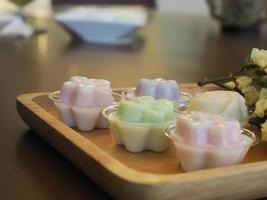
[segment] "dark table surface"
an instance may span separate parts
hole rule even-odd
[[[107,194],[92,181],[79,171],[67,160],[58,153],[47,143],[36,135],[25,125],[16,112],[15,101],[16,96],[23,93],[36,92],[45,92],[57,90],[70,76],[81,75],[93,78],[102,78],[111,80],[113,87],[123,87],[134,86],[139,78],[155,78],[160,77],[176,80],[180,83],[195,82],[205,77],[212,77],[224,75],[237,70],[249,53],[252,47],[267,48],[267,26],[262,26],[260,32],[222,33],[219,25],[208,17],[178,16],[154,14],[148,25],[139,32],[139,37],[134,44],[126,46],[104,46],[71,42],[71,37],[60,27],[52,21],[34,21],[35,26],[46,27],[49,32],[24,40],[6,40],[0,39],[0,89],[2,93],[0,100],[1,121],[0,138],[0,199],[110,199],[111,197]]]

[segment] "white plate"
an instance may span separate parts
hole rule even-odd
[[[122,8],[104,7],[94,7],[87,6],[83,7],[73,8],[62,13],[57,14],[55,17],[58,22],[63,26],[73,33],[86,42],[89,42],[105,44],[128,44],[132,42],[135,34],[138,29],[144,26],[146,22],[148,17],[148,13],[144,9],[138,8],[128,8],[120,7]]]

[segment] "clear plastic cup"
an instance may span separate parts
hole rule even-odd
[[[109,128],[112,135],[115,141],[119,145],[124,145],[127,150],[134,153],[141,152],[145,150],[148,150],[156,152],[162,152],[168,149],[170,143],[169,142],[168,138],[164,135],[164,131],[165,127],[174,122],[175,120],[170,121],[162,123],[130,123],[119,120],[115,115],[117,111],[118,106],[110,106],[103,110],[103,116],[109,120]]]
[[[192,98],[193,97],[190,93],[182,91],[181,90],[180,97],[180,98],[174,101],[171,101],[174,103],[176,111],[177,110],[184,110],[186,109],[188,104]],[[136,92],[136,88],[130,88],[123,90],[121,94],[126,100],[133,100],[137,98]]]
[[[51,99],[54,103],[57,109],[60,120],[67,125],[71,127],[77,127],[79,130],[84,131],[90,131],[94,129],[95,128],[107,128],[108,126],[108,120],[102,116],[102,110],[108,106],[80,106],[71,104],[67,104],[60,101],[59,97],[60,93],[60,91],[56,91],[48,95],[49,99]],[[120,94],[113,92],[112,91],[113,104],[111,105],[115,105],[123,99],[123,98]]]
[[[244,139],[242,143],[226,148],[209,145],[203,146],[194,145],[190,144],[184,142],[183,139],[177,132],[176,124],[170,124],[165,130],[165,134],[173,143],[175,147],[176,151],[177,158],[180,163],[183,170],[186,171],[192,171],[202,169],[218,167],[223,166],[232,165],[240,163],[246,155],[250,147],[257,144],[259,142],[259,138],[251,131],[247,129],[242,128],[241,133]]]

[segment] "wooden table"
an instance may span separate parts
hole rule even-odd
[[[90,44],[80,44],[71,42],[67,33],[52,21],[42,21],[34,22],[36,26],[47,27],[47,33],[24,40],[0,40],[0,89],[2,93],[0,100],[1,122],[0,145],[0,156],[1,160],[0,169],[0,199],[101,199],[110,199],[111,197],[80,172],[69,162],[53,149],[50,145],[34,134],[22,121],[16,112],[15,101],[16,96],[23,93],[49,91],[57,90],[70,76],[81,75],[93,78],[105,78],[112,82],[113,87],[123,87],[134,86],[139,78],[154,78],[161,77],[169,79],[176,79],[179,83],[194,82],[205,77],[211,77],[225,75],[238,69],[250,51],[252,47],[267,48],[267,27],[263,26],[259,34],[249,32],[241,33],[221,33],[219,25],[207,17],[179,16],[167,16],[155,14],[148,25],[138,33],[140,37],[133,45],[125,46],[101,46]]]

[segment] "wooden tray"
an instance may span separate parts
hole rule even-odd
[[[184,173],[181,169],[174,155],[174,151],[171,149],[163,153],[144,152],[135,154],[127,152],[123,147],[116,145],[107,129],[97,130],[90,132],[80,132],[76,129],[70,128],[59,121],[57,113],[52,101],[49,100],[46,93],[37,93],[33,94],[25,94],[17,97],[17,110],[21,117],[29,127],[36,131],[36,133],[46,140],[63,155],[115,198],[122,199],[178,199],[213,199],[217,198],[226,199],[253,199],[267,195],[267,145],[262,143],[252,148],[249,152],[242,164],[231,166],[197,171],[188,173]],[[183,90],[187,90],[194,92],[199,89],[196,85],[190,84],[185,84],[181,86]]]

